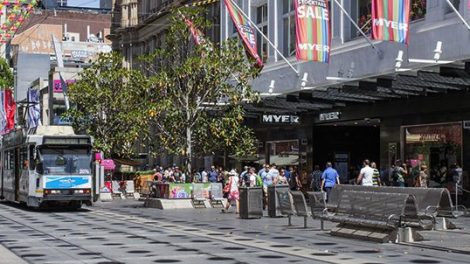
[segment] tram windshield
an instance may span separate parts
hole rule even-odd
[[[81,149],[67,149],[47,148],[43,148],[39,150],[39,156],[43,165],[43,174],[91,174],[91,154],[89,150],[85,148]]]

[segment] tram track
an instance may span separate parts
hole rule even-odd
[[[296,246],[291,244],[287,246],[279,241],[272,241],[269,237],[244,235],[234,228],[223,230],[216,225],[212,225],[208,228],[201,228],[201,225],[193,226],[189,222],[185,224],[171,221],[168,216],[158,217],[142,214],[135,215],[132,210],[119,210],[114,211],[104,208],[88,208],[75,212],[51,212],[46,214],[58,221],[73,222],[90,230],[95,229],[100,230],[101,236],[106,236],[101,233],[121,233],[115,238],[124,237],[140,239],[148,242],[141,242],[137,239],[137,244],[162,244],[174,248],[168,251],[192,251],[201,258],[201,254],[208,258],[232,260],[238,263],[244,263],[231,257],[230,252],[218,251],[214,252],[212,247],[200,247],[196,250],[192,250],[193,245],[189,244],[189,240],[209,240],[215,243],[222,242],[227,247],[238,247],[242,246],[259,255],[271,255],[276,253],[287,258],[291,257],[317,263],[360,263],[373,262],[372,258],[385,254],[390,250],[392,254],[403,254],[407,247],[438,252],[446,252],[465,255],[470,255],[468,251],[415,243],[384,244],[384,251],[376,250],[362,250],[365,254],[375,252],[377,255],[359,255],[353,250],[367,245],[371,247],[370,243],[359,241],[340,241],[342,247],[349,249],[345,251],[340,250],[336,251],[330,247],[331,250],[321,250],[313,247],[317,245],[325,244],[325,248],[339,242],[324,234],[318,234],[322,239],[313,241],[311,236],[303,235],[295,236],[298,244],[305,240],[313,243]],[[95,253],[96,252],[62,238],[61,236],[53,235],[31,225],[25,224],[12,218],[0,214],[1,217],[15,225],[31,229],[45,237],[56,240],[61,243],[70,245],[84,252]],[[122,260],[107,256],[106,253],[100,253],[99,257],[107,263],[123,263]],[[19,212],[26,212],[16,206],[10,206],[0,203],[0,206],[4,206]],[[164,240],[170,237],[183,237],[183,235],[188,238],[177,240]],[[442,256],[448,261],[459,262],[453,257]],[[287,236],[288,232],[281,231],[277,236]],[[93,235],[89,232],[89,236],[84,236],[85,239],[94,239]],[[163,231],[157,234],[151,232],[156,230]],[[8,244],[1,243],[8,248]],[[167,255],[160,255],[163,259]],[[134,245],[135,241],[129,244]],[[202,221],[201,223],[211,223]]]
[[[65,245],[69,245],[66,247],[68,251],[72,247],[87,253],[92,254],[96,254],[97,252],[87,249],[81,246],[61,238],[45,232],[39,229],[16,220],[10,217],[4,215],[0,215],[1,218],[6,220],[19,226],[21,226],[34,231],[35,232],[41,234],[46,238],[53,239],[59,241]],[[17,254],[12,247],[5,243],[1,242],[2,245],[13,252],[16,256],[23,258],[26,262],[31,263],[35,263],[22,256]],[[123,262],[117,260],[109,257],[105,257],[104,255],[100,254],[100,258],[105,261],[109,261],[109,263],[123,264]],[[21,210],[17,208],[12,206],[8,208],[14,208],[14,210]],[[0,203],[0,207],[5,206],[5,203]],[[72,254],[67,255],[72,258],[74,257]],[[64,250],[63,253],[67,253]],[[81,261],[79,258],[77,261]]]

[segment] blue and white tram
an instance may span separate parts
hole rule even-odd
[[[0,186],[0,197],[10,201],[22,203],[32,207],[65,206],[71,208],[80,208],[82,204],[92,204],[92,196],[93,175],[92,166],[92,140],[90,136],[84,135],[76,135],[70,126],[39,126],[33,134],[28,134],[23,130],[17,130],[3,136],[1,143],[1,165],[2,170]]]

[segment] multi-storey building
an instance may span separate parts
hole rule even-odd
[[[247,122],[256,130],[259,142],[258,164],[266,162],[287,166],[298,166],[300,170],[311,171],[315,163],[321,165],[328,161],[333,161],[345,182],[356,177],[361,161],[367,158],[375,161],[385,170],[398,160],[409,163],[416,169],[425,164],[430,168],[428,172],[434,186],[446,186],[450,188],[455,182],[450,169],[456,164],[463,166],[465,175],[470,166],[470,96],[470,31],[446,1],[411,0],[411,19],[408,45],[382,41],[368,41],[354,25],[355,22],[369,39],[371,0],[329,0],[332,42],[330,63],[295,61],[296,42],[294,0],[234,0],[266,36],[273,46],[257,32],[258,51],[265,63],[261,76],[253,82],[253,86],[264,98],[261,104],[247,106]],[[148,52],[158,45],[162,38],[160,34],[164,31],[167,11],[188,1],[147,1],[123,0],[113,14],[120,26],[114,31],[113,46],[123,52],[131,65],[136,55]],[[220,11],[220,26],[213,37],[222,40],[237,36],[225,4],[215,5]],[[467,1],[452,0],[451,2],[466,21],[470,23],[470,10]],[[464,186],[469,186],[469,176],[464,176]],[[282,58],[281,53],[294,69]]]
[[[40,92],[49,98],[49,104],[41,105],[48,111],[42,111],[44,114],[42,118],[44,124],[61,124],[60,116],[66,109],[62,88],[63,84],[73,82],[78,78],[78,73],[94,59],[99,52],[111,52],[111,42],[104,37],[109,34],[111,26],[111,16],[110,11],[96,8],[85,8],[63,7],[57,6],[53,9],[49,9],[44,6],[37,8],[18,30],[8,46],[10,51],[7,55],[15,72],[15,101],[20,102],[26,102],[27,92],[30,88],[44,90]],[[58,69],[60,56],[65,66]],[[41,87],[44,79],[48,80],[47,86]],[[61,71],[63,81],[59,76]],[[61,3],[66,5],[66,0]]]

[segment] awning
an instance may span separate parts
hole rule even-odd
[[[142,165],[142,162],[140,161],[128,159],[120,159],[116,158],[114,159],[113,159],[115,163],[122,165],[134,166],[138,166]]]

